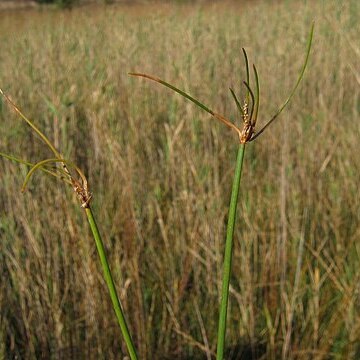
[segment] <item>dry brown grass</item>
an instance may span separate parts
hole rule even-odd
[[[230,302],[228,344],[254,355],[258,351],[266,359],[354,359],[360,356],[359,257],[360,222],[358,176],[360,172],[359,143],[359,114],[360,110],[358,1],[352,0],[341,4],[335,1],[306,3],[299,1],[199,7],[82,8],[70,12],[24,12],[17,15],[0,14],[0,85],[35,122],[53,139],[57,147],[81,166],[88,176],[94,195],[94,208],[100,220],[115,279],[141,359],[211,357],[215,347],[225,225],[237,142],[231,132],[168,90],[128,77],[126,72],[135,70],[157,75],[195,95],[218,112],[237,117],[227,86],[237,86],[243,78],[241,49],[244,45],[259,68],[263,96],[259,123],[274,112],[292,86],[302,62],[306,38],[311,20],[316,19],[315,43],[306,77],[288,110],[266,135],[248,147],[236,236],[234,264]],[[120,358],[120,336],[87,225],[72,193],[59,184],[38,175],[25,195],[18,193],[26,170],[0,159],[0,358]],[[4,103],[0,103],[0,150],[36,161],[48,156],[41,145]],[[52,103],[56,111],[50,110],[47,101]]]

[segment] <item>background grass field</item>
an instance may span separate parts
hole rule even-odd
[[[64,12],[52,10],[0,13],[0,86],[54,142],[57,148],[86,171],[94,196],[93,207],[100,221],[114,276],[141,359],[211,359],[215,349],[225,229],[234,163],[238,144],[233,133],[181,97],[156,84],[128,77],[129,70],[154,74],[186,90],[218,112],[240,121],[227,87],[239,88],[244,77],[241,47],[245,47],[260,73],[262,96],[259,123],[264,123],[284,100],[296,79],[304,57],[307,37],[312,20],[316,21],[314,45],[305,78],[287,111],[263,136],[248,146],[242,183],[231,285],[227,358],[298,359],[360,359],[360,196],[359,192],[360,98],[360,3],[356,1],[261,1],[206,4],[194,6],[164,5],[85,7]],[[27,169],[0,159],[0,359],[119,359],[125,352],[86,220],[70,188],[37,173],[24,196],[19,192]],[[51,155],[1,99],[0,104],[0,150],[36,162]]]

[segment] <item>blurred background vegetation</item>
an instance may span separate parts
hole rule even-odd
[[[0,12],[0,86],[36,124],[40,126],[60,150],[86,172],[94,195],[93,205],[101,226],[115,279],[141,359],[212,359],[215,349],[226,219],[237,144],[234,134],[176,94],[156,84],[128,77],[129,70],[154,74],[182,88],[218,112],[240,121],[228,87],[239,88],[245,72],[240,48],[244,46],[260,73],[262,94],[259,127],[276,111],[295,82],[303,60],[310,23],[316,21],[314,44],[306,76],[288,109],[264,135],[248,146],[242,183],[231,285],[227,359],[360,359],[360,197],[359,193],[360,95],[359,1],[256,1],[182,4],[176,3],[79,7],[66,12],[49,9]],[[70,188],[37,173],[26,194],[19,193],[27,169],[0,158],[0,359],[119,359],[125,352],[86,220]],[[35,162],[50,156],[49,152],[0,98],[0,150]]]
[[[15,9],[41,6],[54,7],[58,7],[62,9],[70,9],[75,6],[103,4],[109,5],[111,4],[124,5],[122,4],[133,5],[144,5],[153,3],[162,4],[201,4],[210,3],[221,2],[221,0],[1,0],[0,5],[0,9],[9,8],[15,8]]]

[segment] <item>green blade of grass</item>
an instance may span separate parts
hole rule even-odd
[[[71,176],[68,170],[65,166],[66,165],[76,170],[76,171],[82,179],[83,183],[87,185],[87,181],[85,176],[81,170],[74,164],[70,161],[65,159],[57,158],[53,158],[49,159],[46,159],[34,164],[27,174],[22,187],[22,192],[25,191],[25,188],[32,175],[37,169],[41,169],[44,165],[51,163],[62,163],[66,169],[64,170],[58,169],[64,173],[62,174],[71,178]],[[64,181],[72,185],[71,181],[65,178],[62,178]]]
[[[161,84],[169,88],[178,93],[184,97],[188,99],[204,110],[212,115],[214,115],[214,111],[213,111],[199,101],[194,98],[185,92],[166,82],[160,79],[146,74],[138,73],[129,73],[129,75],[143,77],[152,80]]]
[[[230,91],[235,101],[236,105],[238,109],[242,116],[243,114],[244,116],[244,112],[242,107],[233,89],[231,88],[229,88]]]
[[[260,89],[258,73],[255,65],[253,63],[253,68],[255,76],[256,90],[255,98],[256,102],[254,115],[254,119],[252,124],[254,128],[255,127],[258,115],[259,106],[260,102]]]
[[[232,189],[229,211],[227,228],[225,248],[224,262],[221,299],[218,328],[217,353],[216,360],[223,360],[225,344],[226,324],[230,281],[233,245],[233,239],[236,216],[237,206],[243,162],[245,151],[245,144],[241,144],[238,151],[236,166]]]
[[[298,87],[304,75],[308,62],[311,48],[312,44],[314,29],[314,23],[312,23],[307,45],[307,49],[304,63],[301,69],[299,76],[295,85],[287,99],[286,99],[284,103],[275,114],[258,133],[251,138],[250,141],[252,141],[256,139],[280,114],[287,105],[292,98]]]
[[[239,134],[241,133],[240,129],[237,128],[232,122],[221,115],[215,112],[194,98],[185,92],[170,84],[160,79],[153,76],[142,73],[136,73],[132,72],[128,75],[142,77],[156,82],[161,84],[167,87],[176,92],[182,96],[186,98],[210,114],[215,118],[234,130]]]
[[[246,70],[246,81],[249,85],[250,87],[250,81],[249,64],[247,54],[245,49],[243,47],[242,49],[243,53],[245,62]],[[246,102],[249,103],[249,91],[247,91],[246,94]]]
[[[24,182],[22,186],[22,190],[20,191],[24,192],[27,184],[29,181],[33,173],[38,169],[42,167],[47,164],[52,163],[57,163],[61,162],[62,163],[66,163],[66,160],[62,159],[55,158],[51,158],[51,159],[42,160],[34,165],[32,167],[29,171],[25,178]]]

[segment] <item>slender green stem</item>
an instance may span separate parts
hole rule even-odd
[[[105,253],[105,249],[96,223],[91,209],[90,207],[84,209],[85,210],[96,244],[103,270],[105,279],[108,287],[115,312],[129,353],[131,360],[137,360],[137,356],[136,351],[131,338],[125,318],[123,312],[116,290],[107,259]]]
[[[232,258],[233,240],[234,228],[236,216],[236,211],[240,186],[240,182],[245,149],[245,144],[241,144],[238,151],[236,167],[233,184],[228,219],[227,232],[225,248],[224,262],[223,277],[220,309],[218,331],[217,354],[216,360],[223,360],[225,343],[226,324],[229,290],[231,267]]]

